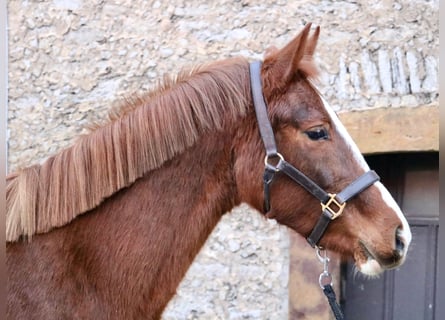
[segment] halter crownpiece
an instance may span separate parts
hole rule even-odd
[[[372,170],[365,173],[355,180],[339,193],[335,194],[329,194],[303,173],[285,160],[283,156],[278,152],[271,123],[268,117],[267,108],[262,91],[261,76],[261,61],[250,62],[250,81],[254,107],[261,137],[266,150],[265,165],[265,169],[263,177],[264,193],[264,212],[269,212],[271,207],[270,202],[270,188],[276,173],[282,172],[314,196],[320,201],[322,214],[311,233],[306,239],[312,247],[316,247],[327,228],[330,222],[338,217],[342,214],[348,200],[366,189],[380,179],[376,172]]]

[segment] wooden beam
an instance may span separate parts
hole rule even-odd
[[[362,153],[369,154],[395,152],[434,151],[439,151],[439,106],[436,104],[411,108],[406,107],[402,108],[382,108],[359,111],[352,111],[339,113],[339,117],[358,146]]]

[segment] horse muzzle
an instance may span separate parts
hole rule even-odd
[[[380,250],[375,246],[360,240],[359,243],[358,249],[354,256],[357,267],[360,272],[368,276],[376,276],[386,270],[397,268],[403,264],[405,260],[411,239],[411,235],[410,231],[407,232],[398,227],[395,233],[395,238],[393,244],[390,248],[384,250]]]

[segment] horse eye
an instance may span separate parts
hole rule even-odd
[[[304,133],[309,137],[309,139],[316,141],[319,140],[327,140],[328,138],[328,133],[326,129],[324,128],[317,128],[315,129],[309,130]]]

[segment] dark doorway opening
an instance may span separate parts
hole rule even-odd
[[[342,264],[341,269],[341,301],[346,319],[374,320],[378,319],[387,320],[422,320],[445,319],[445,315],[437,315],[437,288],[436,284],[438,264],[439,197],[439,152],[426,152],[424,153],[408,153],[375,155],[366,157],[367,162],[381,177],[383,183],[389,190],[399,204],[407,218],[413,234],[413,238],[405,264],[400,268],[386,272],[377,279],[366,279],[360,275],[356,275],[351,264]]]

